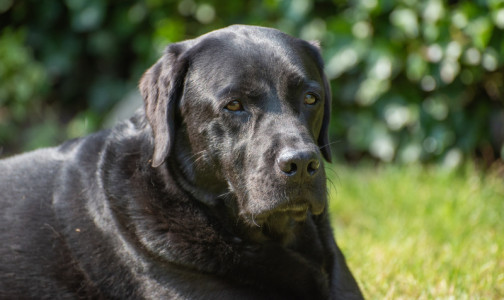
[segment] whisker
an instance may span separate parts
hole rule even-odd
[[[342,143],[343,140],[336,140],[334,141],[333,141],[319,147],[320,148],[322,148],[333,145],[340,143]]]
[[[254,224],[259,228],[260,228],[262,227],[258,224],[257,223],[255,220],[254,214],[251,214],[251,219],[253,224]]]
[[[184,162],[185,164],[189,164],[192,168],[196,162],[201,159],[205,156],[207,149],[200,151],[188,157],[186,157]],[[198,157],[194,161],[190,161],[196,157]]]
[[[197,162],[205,156],[205,153],[202,153],[199,157],[194,160],[194,164],[195,163]],[[205,151],[200,151],[203,152],[207,152]]]
[[[225,198],[233,193],[231,192],[233,191],[228,191],[222,194],[217,196],[219,198]]]
[[[337,189],[336,184],[331,180],[333,179],[327,178],[328,183],[329,183],[332,188],[332,189],[336,191]],[[331,189],[327,189],[327,193],[329,194],[329,190]]]

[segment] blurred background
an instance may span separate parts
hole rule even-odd
[[[142,73],[155,62],[167,44],[194,37],[212,30],[236,23],[270,26],[304,39],[321,41],[326,68],[333,90],[333,113],[331,133],[333,151],[341,161],[355,162],[363,159],[404,164],[415,162],[432,162],[451,168],[460,165],[465,159],[476,158],[487,165],[504,158],[504,4],[502,0],[476,1],[405,0],[401,1],[379,0],[342,1],[338,0],[277,0],[255,1],[177,0],[116,1],[94,0],[0,0],[0,156],[57,144],[66,139],[83,135],[111,125],[119,119],[128,117],[131,108],[142,105],[135,87]]]
[[[336,164],[327,165],[331,216],[339,244],[366,297],[372,299],[504,299],[504,43],[504,0],[470,1],[410,0],[268,0],[264,1],[170,0],[50,0],[0,0],[0,158],[44,146],[57,145],[66,139],[86,135],[128,117],[143,102],[136,88],[142,73],[158,59],[166,45],[235,23],[269,26],[308,40],[320,40],[333,92],[333,107],[330,134]]]

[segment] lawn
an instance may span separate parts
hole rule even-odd
[[[337,239],[367,299],[504,299],[504,178],[492,172],[483,173],[470,166],[454,171],[448,171],[435,167],[410,166],[354,167],[338,165],[328,167],[331,207]]]

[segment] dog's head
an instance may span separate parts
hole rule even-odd
[[[252,227],[261,228],[262,233],[271,238],[282,236],[309,215],[318,215],[324,211],[326,203],[326,182],[322,159],[331,160],[328,136],[331,96],[328,82],[324,75],[322,62],[317,45],[292,37],[273,29],[249,26],[232,26],[202,36],[196,39],[170,45],[161,59],[145,73],[140,83],[141,92],[144,98],[146,114],[154,135],[153,167],[165,166],[178,173],[180,183],[198,199],[212,205],[225,203],[237,218]]]

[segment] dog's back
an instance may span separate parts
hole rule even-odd
[[[90,140],[99,140],[106,132],[82,139],[70,141],[58,147],[42,149],[0,160],[0,284],[0,299],[46,298],[50,299],[75,298],[75,291],[81,290],[83,294],[90,295],[94,294],[85,285],[86,280],[68,251],[65,239],[61,234],[62,230],[54,205],[60,196],[77,186],[81,186],[78,177],[71,173],[87,162],[80,161],[78,157],[83,145]],[[74,190],[75,195],[84,191]]]

